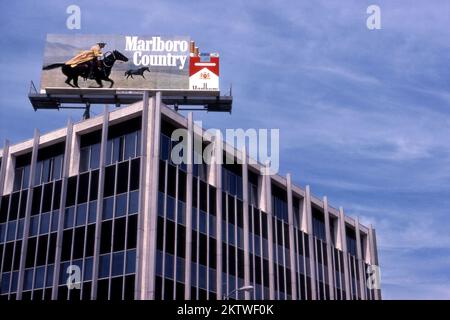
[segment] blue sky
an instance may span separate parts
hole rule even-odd
[[[80,112],[34,112],[27,98],[30,80],[39,81],[45,33],[75,33],[66,29],[66,7],[71,4],[80,5],[82,13],[81,33],[104,33],[162,35],[190,35],[202,49],[221,52],[221,86],[223,90],[233,85],[234,105],[232,114],[195,114],[196,118],[204,121],[205,127],[226,128],[280,128],[281,144],[281,174],[291,172],[295,182],[302,186],[309,184],[316,196],[327,195],[334,206],[343,206],[347,214],[360,216],[363,223],[373,223],[377,231],[382,272],[383,297],[387,299],[450,299],[450,97],[450,29],[448,25],[450,1],[366,1],[362,0],[326,1],[109,1],[107,7],[98,2],[74,1],[1,1],[0,6],[0,71],[0,146],[7,137],[14,143],[32,137],[34,126],[45,132],[64,126],[69,115],[79,120]],[[381,7],[382,30],[369,31],[366,27],[366,7],[374,3]],[[93,113],[101,113],[98,106]]]

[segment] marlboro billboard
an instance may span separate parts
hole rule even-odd
[[[131,35],[47,35],[41,79],[41,93],[50,88],[109,88],[129,90],[146,90],[219,91],[219,55],[215,53],[203,53],[196,47],[194,42],[187,37],[140,36]]]

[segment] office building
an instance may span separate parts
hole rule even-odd
[[[309,186],[302,188],[292,183],[291,176],[260,175],[261,165],[250,163],[246,155],[239,151],[221,155],[237,157],[235,164],[174,164],[169,156],[172,148],[171,133],[178,128],[187,128],[189,142],[203,137],[203,146],[222,144],[193,124],[192,113],[186,118],[163,104],[159,93],[150,97],[145,92],[143,101],[76,123],[68,122],[66,127],[46,134],[36,131],[32,139],[12,145],[6,142],[0,152],[0,298],[5,299],[212,299],[381,299],[381,292],[366,286],[367,268],[378,264],[375,230],[344,214],[343,208],[335,209],[327,200],[314,197]],[[79,279],[79,288],[69,288],[67,283],[77,284]]]

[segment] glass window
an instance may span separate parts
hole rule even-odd
[[[17,238],[15,239],[21,239],[23,236],[24,223],[24,219],[20,219],[19,222],[17,234]]]
[[[251,183],[249,183],[249,203],[253,206],[257,208],[258,206],[258,195],[257,186]]]
[[[193,230],[197,230],[197,209],[193,208],[192,209],[192,228]]]
[[[355,239],[351,237],[347,236],[347,249],[348,251],[351,255],[356,256],[356,239]]]
[[[205,289],[207,289],[206,282],[208,273],[207,272],[207,268],[201,264],[199,264],[199,287]]]
[[[129,214],[137,213],[139,208],[139,191],[133,191],[135,192],[130,192],[129,197]]]
[[[321,239],[324,241],[326,240],[325,233],[325,226],[324,222],[321,218],[314,214],[313,215],[313,235],[320,239]]]
[[[136,257],[136,250],[128,250],[126,253],[126,272],[127,274],[131,273],[135,273]]]
[[[69,262],[63,262],[65,263],[61,263],[60,267],[59,278],[59,285],[66,284],[66,283],[68,276],[67,271],[70,264]]]
[[[24,290],[30,290],[32,289],[33,273],[33,269],[27,269],[26,271],[25,269],[24,282]]]
[[[127,134],[125,138],[125,155],[124,159],[134,158],[136,153],[135,151],[136,147],[136,132],[132,132],[134,133]]]
[[[100,256],[99,263],[99,278],[101,278],[108,277],[109,275],[110,260],[110,256],[111,255],[108,254]]]
[[[162,273],[163,255],[161,251],[159,250],[157,250],[156,259],[156,274],[157,276],[161,276],[163,275]],[[128,266],[128,261],[127,264]]]
[[[175,199],[172,197],[171,196],[167,196],[167,204],[166,214],[167,218],[174,221],[175,219]]]
[[[185,210],[186,210],[184,202],[180,201],[178,201],[178,205],[177,220],[178,218],[177,223],[180,224],[185,225],[185,217],[186,213]]]
[[[100,248],[100,252],[101,254],[110,252],[111,250],[111,246],[112,226],[112,220],[108,220],[103,222],[102,221],[101,227]]]
[[[106,158],[105,162],[107,166],[108,165],[112,163],[111,160],[112,156],[113,142],[112,140],[108,140],[107,142],[106,153]]]
[[[233,173],[229,172],[229,190],[230,194],[236,195],[236,177]]]
[[[35,171],[34,184],[35,185],[37,185],[41,183],[41,175],[42,167],[43,163],[40,161],[41,162],[37,162]]]
[[[201,210],[200,209],[199,220],[200,229],[199,231],[206,234],[207,230],[207,216],[205,212]]]
[[[118,217],[126,215],[127,201],[127,195],[125,192],[124,194],[118,195],[116,199],[116,217]]]
[[[121,159],[120,157],[122,153],[121,148],[121,139],[120,137],[113,139],[112,161],[112,163],[114,163],[120,161]]]
[[[197,264],[193,262],[191,264],[191,270],[193,270],[191,273],[191,284],[194,284],[192,285],[197,286],[197,272],[193,272],[197,269]],[[226,274],[223,274],[223,275],[222,279],[226,279]]]
[[[93,258],[91,257],[85,259],[84,276],[84,281],[90,280],[92,279],[93,263]]]
[[[87,204],[85,203],[82,204],[77,206],[76,221],[76,226],[79,226],[85,224],[86,222]]]
[[[44,183],[48,182],[50,178],[51,163],[51,159],[48,159],[44,161],[43,160],[42,179],[41,181]]]
[[[117,170],[117,188],[116,193],[118,194],[123,193],[128,191],[128,186],[129,166],[129,162],[127,161],[119,164]]]
[[[216,271],[215,269],[209,268],[209,286],[210,291],[216,292]]]
[[[237,182],[236,180],[237,188],[237,194],[236,194],[238,198],[242,199],[243,197],[243,189],[242,178],[238,176],[237,177]]]
[[[113,247],[113,251],[120,251],[124,249],[126,234],[126,218],[121,218],[119,219],[115,219],[114,228]]]
[[[88,198],[89,182],[89,173],[84,173],[79,176],[78,187],[77,199],[77,203],[79,204],[87,202]]]
[[[7,240],[8,241],[15,240],[16,230],[17,221],[11,221],[8,223]],[[36,225],[36,234],[37,232],[37,223]]]
[[[112,275],[113,276],[115,276],[123,274],[124,270],[124,253],[123,251],[121,252],[117,252],[113,253]]]
[[[235,245],[234,232],[234,225],[229,223],[228,224],[228,243],[232,245]]]
[[[65,210],[64,224],[64,228],[69,228],[73,227],[74,221],[74,207],[70,207]]]
[[[0,243],[3,243],[6,235],[6,223],[2,223],[4,224],[0,224]]]
[[[89,204],[89,208],[88,223],[92,223],[96,222],[97,208],[97,201],[91,201]]]
[[[52,231],[56,231],[58,230],[59,216],[59,211],[53,211],[52,213],[51,230]]]
[[[130,191],[133,191],[139,189],[140,179],[140,159],[139,158],[131,160],[130,177],[129,185]]]
[[[56,157],[55,157],[53,161],[52,180],[57,180],[61,178],[61,175],[63,163],[63,155],[61,155]]]
[[[140,156],[141,154],[141,131],[139,131],[137,132],[136,151],[136,156]]]
[[[177,262],[176,279],[177,280],[180,282],[184,282],[185,272],[185,268],[184,270],[185,264],[185,260],[182,258],[177,257],[176,262]]]
[[[22,189],[27,188],[28,188],[29,183],[30,171],[30,165],[23,167],[24,170],[23,171],[22,188]]]
[[[10,196],[11,195],[6,195],[2,197],[0,197],[0,223],[6,222],[8,218],[8,208],[10,201],[9,202]],[[28,191],[25,190],[22,194],[26,193]],[[20,213],[20,214],[22,213],[22,209]]]
[[[21,189],[22,187],[23,169],[24,168],[17,168],[15,169],[14,182],[14,186],[13,191],[17,191]]]
[[[80,150],[80,172],[84,172],[89,170],[89,161],[90,147],[85,147]]]
[[[169,159],[170,149],[170,138],[166,136],[163,134],[161,134],[161,159],[163,160],[167,160]]]
[[[119,161],[123,161],[124,160],[125,144],[125,136],[121,136],[122,137],[118,138],[119,140]]]
[[[48,266],[47,267],[47,271],[46,286],[48,287],[52,286],[53,282],[54,269],[54,265],[50,265]]]
[[[11,291],[12,293],[17,291],[18,285],[18,281],[19,273],[20,272],[16,271],[12,273],[11,287]]]
[[[99,171],[98,169],[91,172],[90,191],[89,199],[90,201],[97,200],[98,196],[99,178]]]
[[[169,254],[166,254],[165,257],[165,277],[171,279],[173,279],[174,268],[173,263],[174,265],[174,259],[173,255]]]
[[[90,163],[90,169],[95,169],[99,168],[99,164],[100,160],[99,161],[100,153],[100,144],[95,144],[91,146]]]
[[[115,191],[116,170],[116,165],[112,165],[105,168],[104,190],[104,197],[108,197],[114,195]]]
[[[34,236],[38,234],[39,226],[39,216],[34,216],[30,218],[30,236]]]
[[[50,213],[44,213],[46,214],[42,214],[41,217],[40,234],[44,234],[48,233],[49,229],[50,219]]]
[[[225,191],[233,195],[237,195],[238,197],[242,199],[242,178],[239,176],[228,170],[229,169],[222,168],[222,179],[224,188],[224,192]]]
[[[216,220],[215,216],[209,215],[209,234],[211,237],[215,237],[216,235]]]
[[[102,216],[103,220],[109,219],[113,217],[113,213],[114,197],[111,197],[104,199],[103,206],[103,212]]]
[[[165,196],[164,193],[160,192],[158,192],[158,215],[162,217],[164,217],[164,200]]]
[[[45,266],[40,267],[36,268],[35,279],[35,288],[40,288],[44,287],[44,280],[45,270]]]
[[[10,292],[9,291],[10,277],[10,273],[6,273],[6,272],[2,274],[1,283],[1,292],[2,294]]]

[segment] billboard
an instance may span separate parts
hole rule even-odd
[[[132,35],[92,35],[48,34],[46,41],[40,87],[42,92],[50,88],[109,88],[129,90],[146,90],[219,91],[219,55],[215,53],[201,53],[189,37],[142,36]]]

